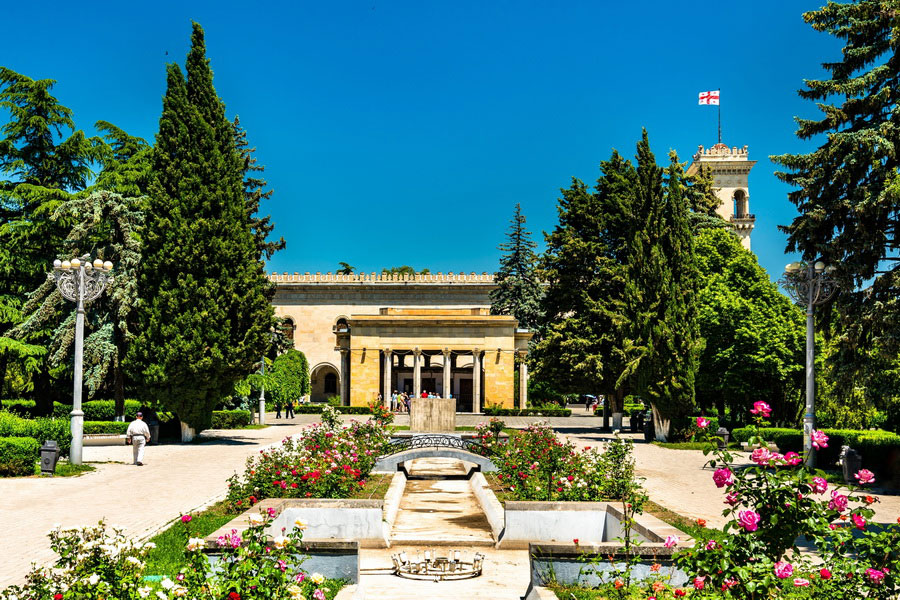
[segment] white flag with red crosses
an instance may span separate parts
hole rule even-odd
[[[719,89],[713,91],[699,92],[699,105],[719,105],[720,93]]]

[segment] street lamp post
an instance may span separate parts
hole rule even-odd
[[[838,290],[838,285],[831,275],[836,268],[819,261],[813,264],[794,262],[786,265],[783,277],[779,282],[797,303],[806,306],[807,327],[806,338],[806,400],[803,427],[804,448],[807,465],[811,467],[816,466],[812,443],[812,433],[816,425],[815,420],[814,344],[814,307],[830,300]]]
[[[79,258],[61,261],[57,259],[53,262],[54,270],[48,277],[54,279],[62,296],[71,301],[75,301],[77,306],[74,369],[73,398],[73,409],[71,413],[71,426],[72,440],[69,458],[71,464],[82,465],[83,427],[82,395],[84,306],[100,296],[108,283],[112,281],[111,271],[113,266],[113,262],[96,259],[91,263],[89,254]]]
[[[259,416],[258,425],[266,425],[265,414],[265,386],[264,382],[265,370],[265,354],[264,352],[261,362],[261,374],[263,377],[263,381],[261,385],[261,391],[259,399]],[[277,333],[273,332],[269,332],[268,335],[270,342],[273,343],[277,337]]]

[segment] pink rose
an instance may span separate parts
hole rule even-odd
[[[827,448],[828,444],[827,443],[829,439],[827,435],[823,432],[818,430],[813,430],[811,434],[811,438],[812,444],[816,449]]]
[[[784,561],[778,561],[774,566],[774,572],[778,578],[783,579],[790,577],[792,574],[794,569],[792,564]]]
[[[665,540],[664,547],[668,548],[672,548],[678,544],[680,540],[679,536],[675,535],[668,535]]]
[[[827,480],[821,477],[814,477],[812,485],[812,492],[821,494],[827,490],[828,486]]]
[[[191,521],[192,520],[192,516],[190,514],[186,514],[181,516],[181,520],[183,523],[187,523]]]
[[[784,455],[784,459],[787,464],[794,466],[798,465],[802,462],[802,458],[796,452],[790,451],[792,452],[788,452]]]
[[[828,508],[836,511],[841,512],[847,508],[848,504],[848,496],[840,494],[835,489],[832,493],[832,500],[828,503]]]
[[[739,524],[745,531],[750,532],[756,531],[758,528],[758,524],[760,520],[760,515],[752,510],[748,510],[744,511],[740,511],[738,517]]]
[[[793,581],[793,585],[796,587],[807,587],[810,585],[810,581],[806,579],[802,578],[795,578]]]
[[[706,551],[707,550],[712,550],[717,548],[718,544],[715,540],[708,540],[705,546]]]
[[[710,422],[710,420],[703,417],[697,417],[696,422],[697,427],[701,429],[704,429],[709,426]]]
[[[267,513],[269,517],[274,518],[276,515],[276,511],[273,507],[269,507],[268,509],[267,507]]]
[[[703,589],[705,585],[705,581],[706,577],[697,576],[699,577],[695,577],[693,581],[693,585],[696,590],[701,590]]]
[[[866,519],[862,516],[858,514],[853,514],[851,517],[857,529],[861,530],[865,530],[866,526]]]
[[[862,469],[854,475],[857,480],[858,480],[861,485],[863,485],[874,482],[875,478],[874,473],[867,469]]]
[[[739,495],[735,492],[731,492],[726,495],[725,503],[731,506],[735,506],[740,503]]]
[[[824,579],[829,579],[833,576],[829,569],[825,568],[821,568],[819,572],[821,578]]]
[[[718,468],[713,475],[713,479],[717,487],[720,488],[733,485],[734,483],[734,479],[732,471],[728,468]]]
[[[881,584],[886,574],[881,570],[869,568],[866,570],[866,574],[871,583],[877,585]]]
[[[754,402],[754,408],[749,411],[753,414],[758,415],[764,418],[768,418],[771,414],[771,408],[766,402],[760,401]]]

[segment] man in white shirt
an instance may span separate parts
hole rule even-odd
[[[126,433],[127,437],[131,442],[133,448],[134,464],[138,466],[143,466],[143,461],[144,447],[151,437],[149,427],[143,421],[143,416],[141,412],[138,412],[134,421],[130,423]]]

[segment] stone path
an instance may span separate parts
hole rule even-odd
[[[492,547],[493,543],[490,526],[467,480],[461,478],[467,473],[461,461],[441,458],[425,458],[411,461],[410,473],[391,535],[392,545],[431,543],[443,546]],[[416,479],[416,477],[438,477],[447,475],[461,477],[457,479]]]
[[[412,461],[410,475],[392,534],[392,547],[388,549],[364,549],[360,551],[360,584],[343,589],[336,600],[402,600],[486,598],[502,600],[519,600],[527,590],[529,575],[527,550],[503,551],[494,549],[489,524],[465,479],[413,479],[417,477],[460,477],[467,473],[461,461],[443,458],[428,458]],[[426,550],[440,555],[442,551],[460,550],[464,560],[471,560],[476,551],[485,555],[483,575],[469,580],[436,582],[405,579],[391,574],[391,555],[406,552],[410,557],[423,556]]]
[[[57,522],[65,527],[92,525],[102,519],[125,530],[129,536],[144,537],[156,532],[181,514],[205,505],[226,493],[226,478],[237,470],[241,470],[247,457],[260,449],[298,431],[302,427],[298,425],[277,425],[259,430],[211,431],[204,434],[210,440],[201,443],[152,446],[146,449],[146,464],[142,467],[131,465],[131,447],[84,447],[84,462],[104,462],[96,465],[97,470],[78,477],[58,478],[0,478],[0,496],[2,503],[0,514],[0,574],[0,589],[23,580],[32,562],[46,564],[56,559],[45,533]]]

